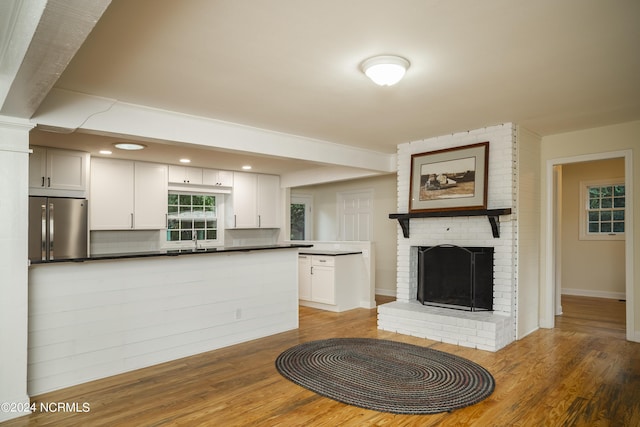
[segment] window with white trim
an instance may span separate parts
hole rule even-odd
[[[167,242],[181,242],[197,240],[199,243],[214,244],[219,243],[218,216],[218,196],[214,194],[207,194],[184,192],[179,192],[169,191],[168,198],[167,233],[166,238]]]
[[[580,240],[624,240],[625,232],[625,185],[623,179],[581,182],[581,201],[582,205],[580,227]]]

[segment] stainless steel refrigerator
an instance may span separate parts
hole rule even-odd
[[[28,232],[29,250],[29,259],[33,262],[46,260],[84,258],[87,256],[87,207],[88,203],[86,199],[29,196],[29,228]]]

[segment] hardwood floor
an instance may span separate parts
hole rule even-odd
[[[80,410],[85,402],[90,405],[90,412],[39,412],[3,423],[2,427],[19,426],[192,426],[198,425],[227,426],[572,426],[640,426],[640,344],[624,341],[624,302],[580,297],[563,297],[564,314],[558,318],[556,329],[541,329],[495,353],[465,348],[377,330],[376,325],[376,310],[355,309],[341,314],[300,307],[300,329],[38,396],[31,398],[38,408],[41,403],[77,403]],[[414,416],[387,414],[353,407],[327,399],[294,384],[280,376],[273,365],[278,354],[293,345],[310,340],[349,336],[388,339],[430,347],[462,356],[479,363],[490,371],[496,380],[496,389],[488,399],[473,406],[442,414]]]

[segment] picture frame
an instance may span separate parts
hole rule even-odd
[[[411,155],[409,213],[437,211],[470,210],[487,209],[489,141],[470,145],[415,154]]]

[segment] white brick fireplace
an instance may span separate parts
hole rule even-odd
[[[494,237],[491,226],[486,216],[462,216],[435,218],[410,218],[409,238],[404,237],[402,230],[398,225],[397,270],[397,301],[378,307],[378,329],[396,332],[483,350],[496,351],[515,340],[516,332],[517,253],[516,170],[516,128],[512,123],[398,145],[398,213],[408,213],[411,159],[412,154],[462,146],[489,141],[489,160],[487,209],[512,208],[512,214],[499,217],[499,237]],[[459,246],[494,247],[494,275],[493,312],[471,312],[423,305],[417,301],[417,246],[434,246],[442,244],[451,244]]]

